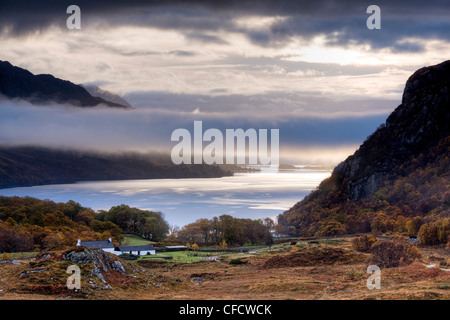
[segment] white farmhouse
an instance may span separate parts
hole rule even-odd
[[[82,241],[78,238],[77,246],[82,246],[87,248],[96,249],[102,249],[103,251],[112,253],[116,255],[121,254],[116,251],[111,238],[107,239],[109,240],[95,241]]]
[[[112,242],[111,237],[107,240],[99,241],[82,241],[78,238],[77,246],[81,246],[93,249],[102,249],[103,251],[118,255],[125,253],[142,256],[143,255],[156,255],[156,249],[151,245],[129,246],[120,246],[115,248]]]

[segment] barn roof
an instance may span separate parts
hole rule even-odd
[[[114,247],[113,243],[109,240],[105,240],[103,241],[80,241],[78,245],[93,249],[97,249],[114,248]]]

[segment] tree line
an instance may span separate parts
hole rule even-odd
[[[347,234],[370,233],[398,233],[421,238],[423,244],[434,244],[450,242],[448,238],[449,232],[449,224],[447,219],[450,211],[450,170],[450,137],[447,137],[426,152],[411,157],[406,161],[396,165],[390,172],[390,178],[381,185],[377,191],[366,197],[356,201],[348,197],[347,192],[349,182],[347,178],[343,178],[333,175],[322,182],[319,187],[288,211],[278,216],[277,232],[295,236],[333,236]],[[421,232],[418,231],[425,224]]]
[[[132,208],[126,205],[113,206],[110,210],[96,212],[89,208],[84,207],[74,201],[69,201],[65,203],[58,203],[48,200],[41,200],[30,197],[6,197],[0,196],[0,252],[20,252],[75,245],[78,238],[86,241],[99,240],[113,238],[117,245],[123,238],[122,233],[130,233],[138,235],[150,240],[157,241],[163,240],[168,235],[169,227],[161,213]]]
[[[186,243],[198,243],[203,244],[212,243],[216,244],[225,242],[229,245],[262,244],[271,245],[273,241],[271,232],[275,225],[272,219],[266,218],[264,221],[260,219],[256,220],[235,218],[229,215],[222,215],[219,217],[214,217],[211,219],[199,219],[193,223],[183,226],[181,229],[172,231],[171,238]]]

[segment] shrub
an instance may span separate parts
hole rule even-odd
[[[341,235],[345,233],[345,229],[343,224],[340,222],[334,220],[331,220],[324,222],[321,226],[319,233],[320,236],[337,236]]]
[[[8,253],[4,252],[1,257],[1,260],[11,260],[10,255],[9,257]]]
[[[166,265],[167,263],[166,261],[157,259],[147,259],[143,260],[138,260],[137,263],[138,264],[141,266],[146,267],[152,267],[160,265]]]
[[[423,224],[423,221],[421,217],[419,215],[411,220],[407,221],[406,226],[407,231],[410,236],[416,236],[418,233],[420,228]]]
[[[383,268],[397,267],[403,265],[408,265],[412,263],[416,259],[420,258],[421,254],[417,248],[409,243],[405,243],[399,240],[392,240],[386,241],[379,242],[375,244],[371,247],[370,252],[372,255],[371,263]]]
[[[120,258],[124,260],[137,260],[139,257],[136,255],[125,253],[122,254],[117,256]]]
[[[444,243],[444,244],[448,242],[448,238],[450,237],[450,218],[446,218],[436,221],[436,223],[438,230],[438,238],[440,243]]]
[[[434,245],[439,243],[438,232],[438,231],[437,227],[433,224],[426,223],[421,226],[418,233],[419,243],[425,245]]]
[[[427,245],[444,244],[448,242],[448,237],[450,237],[450,219],[446,218],[445,219],[441,219],[431,223],[427,223],[422,225],[419,230],[418,235],[419,240],[421,244]]]
[[[363,235],[365,236],[357,237],[353,238],[351,242],[352,242],[352,247],[357,251],[365,252],[369,252],[371,247],[376,241],[376,239],[371,235]]]
[[[246,264],[248,263],[248,261],[239,259],[233,259],[231,260],[230,260],[229,264],[233,265],[237,265]]]

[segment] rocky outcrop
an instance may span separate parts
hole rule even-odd
[[[423,68],[415,72],[406,83],[401,105],[387,118],[386,123],[380,126],[363,144],[355,153],[337,167],[333,173],[339,176],[341,180],[347,180],[347,199],[358,200],[375,192],[384,181],[390,178],[390,172],[393,167],[404,162],[413,155],[417,155],[423,152],[443,138],[450,134],[450,105],[449,101],[450,75],[450,60],[435,66]]]
[[[110,298],[110,293],[119,294],[125,291],[124,298],[129,290],[169,290],[181,282],[177,279],[173,279],[157,275],[151,270],[123,260],[113,254],[97,249],[76,246],[64,251],[44,251],[39,254],[34,261],[24,264],[20,274],[18,273],[19,292],[36,294],[55,295],[62,297],[71,297],[95,299],[101,299]],[[73,274],[74,266],[79,267],[80,288],[68,288],[68,281]]]
[[[335,168],[330,177],[321,182],[318,188],[287,211],[278,216],[278,224],[291,234],[323,234],[327,235],[357,232],[367,232],[371,230],[375,216],[363,212],[377,212],[381,210],[388,215],[413,217],[417,215],[428,216],[431,221],[439,216],[444,217],[450,213],[448,202],[450,135],[450,60],[437,65],[419,69],[406,82],[402,102],[379,128],[360,146],[358,150]]]
[[[112,270],[117,271],[122,274],[126,274],[123,264],[116,258],[100,249],[96,250],[86,248],[82,251],[78,251],[74,250],[66,252],[62,255],[62,258],[67,261],[71,261],[78,264],[84,264],[92,262],[98,271],[109,272]]]

